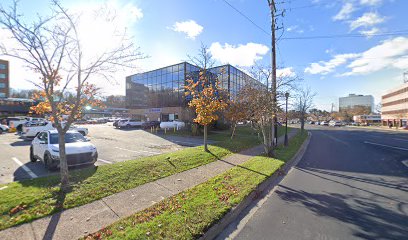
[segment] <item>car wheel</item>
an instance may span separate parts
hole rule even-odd
[[[51,170],[51,171],[56,169],[56,167],[52,165],[52,161],[48,154],[45,154],[44,159],[45,168],[49,170]]]
[[[32,162],[36,162],[37,160],[38,159],[34,156],[32,147],[30,147],[30,161]]]

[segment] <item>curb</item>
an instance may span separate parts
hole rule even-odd
[[[207,230],[204,235],[199,238],[201,240],[210,240],[218,238],[223,239],[227,238],[236,228],[233,223],[239,224],[235,221],[239,220],[239,216],[243,213],[248,213],[250,209],[256,206],[257,203],[268,194],[268,192],[274,188],[283,178],[289,171],[292,167],[297,165],[302,158],[308,147],[312,134],[308,131],[308,136],[299,149],[295,156],[285,164],[283,166],[280,170],[278,170],[267,179],[256,187],[243,201],[233,208],[218,222]],[[220,237],[219,235],[227,229],[228,235]]]

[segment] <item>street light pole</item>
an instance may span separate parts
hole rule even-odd
[[[287,92],[285,93],[286,103],[286,115],[285,113],[286,122],[285,131],[284,146],[288,146],[288,103],[289,93]]]

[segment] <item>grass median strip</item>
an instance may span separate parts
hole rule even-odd
[[[74,170],[70,172],[70,179],[72,183],[72,189],[68,194],[61,195],[59,185],[59,176],[57,175],[11,183],[4,185],[0,185],[0,209],[1,213],[0,220],[0,230],[46,216],[61,211],[61,210],[83,205],[110,195],[139,186],[146,183],[216,161],[217,158],[221,158],[233,153],[260,144],[256,134],[246,134],[252,132],[247,128],[241,128],[241,133],[245,134],[230,141],[228,131],[216,135],[218,143],[208,146],[212,154],[204,152],[202,147],[187,148],[175,152],[147,157],[132,161],[127,161],[119,163],[78,170]],[[240,133],[240,129],[236,132]]]
[[[307,136],[306,132],[300,133],[291,140],[288,148],[279,147],[276,151],[276,158],[270,158],[262,156],[253,157],[242,165],[233,168],[226,172],[215,177],[204,183],[162,201],[153,206],[124,219],[120,220],[112,225],[97,232],[83,238],[87,240],[96,239],[196,239],[203,235],[207,229],[222,218],[225,214],[238,204],[248,195],[261,183],[270,176],[295,155]]]

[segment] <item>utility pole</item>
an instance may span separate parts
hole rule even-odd
[[[272,74],[271,84],[272,102],[272,109],[273,107],[272,114],[273,114],[272,121],[272,140],[274,145],[277,144],[277,97],[276,88],[277,84],[276,75],[276,37],[275,32],[276,28],[275,19],[276,8],[275,1],[273,0],[268,0],[268,4],[270,9],[271,19],[271,52]]]
[[[331,113],[333,113],[334,105],[334,103],[332,103],[331,106]]]

